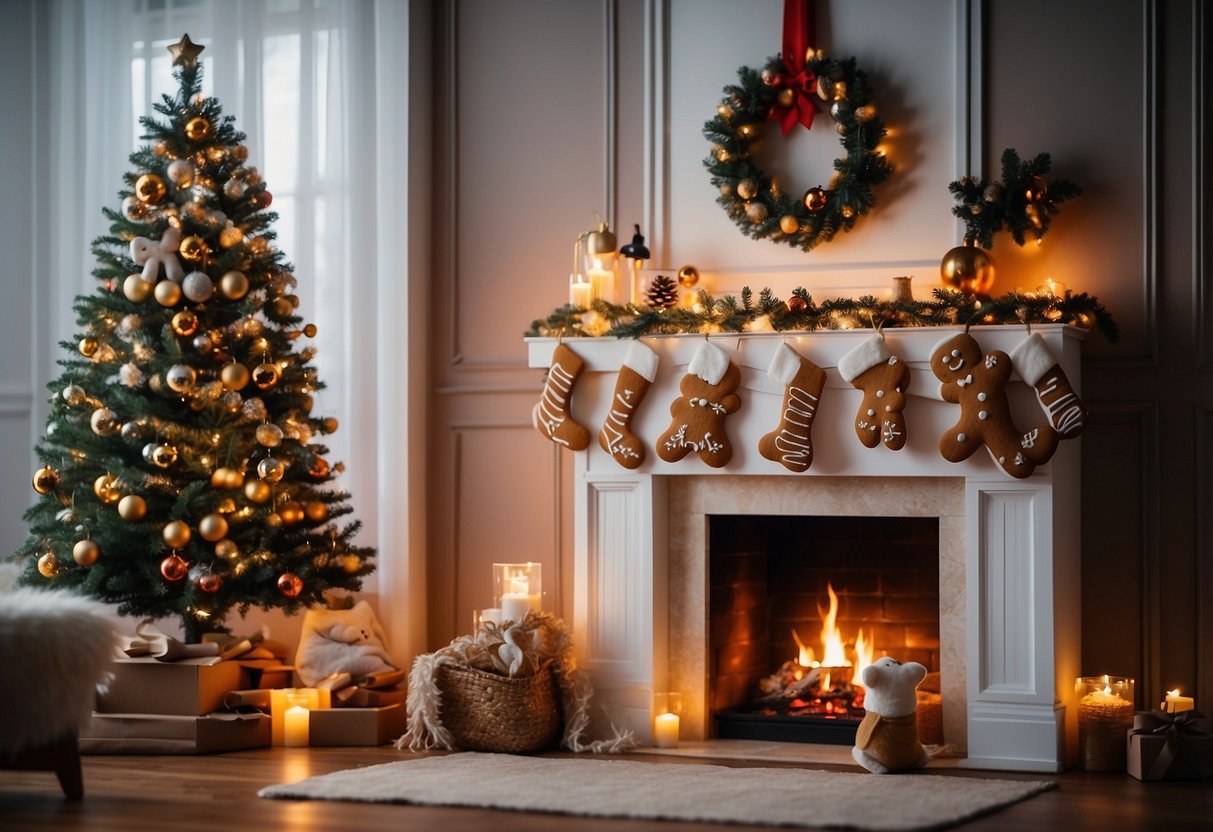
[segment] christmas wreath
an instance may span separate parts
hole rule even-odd
[[[772,239],[807,251],[854,226],[856,219],[874,206],[873,188],[891,175],[892,166],[877,148],[886,130],[872,102],[868,80],[853,58],[838,60],[824,55],[821,50],[809,49],[784,57],[784,52],[769,59],[761,72],[745,66],[738,70],[739,84],[726,86],[715,117],[704,124],[703,134],[714,146],[704,162],[719,193],[717,200],[742,232],[755,239]],[[812,186],[801,196],[788,195],[778,181],[761,169],[751,157],[751,147],[761,138],[763,121],[778,120],[785,135],[797,122],[810,129],[817,109],[828,109],[845,153],[834,162],[834,172],[826,186]]]

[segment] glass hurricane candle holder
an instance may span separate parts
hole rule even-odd
[[[494,607],[500,611],[499,623],[503,624],[508,621],[521,622],[529,612],[539,612],[541,608],[542,587],[540,563],[526,562],[528,563],[493,563]]]
[[[1132,728],[1134,709],[1134,680],[1126,677],[1104,675],[1100,676],[1079,677],[1075,682],[1078,699],[1079,752],[1080,764],[1084,769],[1094,771],[1109,771],[1124,770],[1126,766],[1127,732]]]

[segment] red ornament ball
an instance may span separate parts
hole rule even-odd
[[[208,593],[214,593],[218,592],[222,585],[222,576],[216,573],[208,572],[200,576],[198,580],[198,585],[201,590]]]
[[[293,573],[287,572],[280,576],[278,580],[278,588],[283,595],[290,598],[298,597],[301,593],[303,588],[303,581],[299,576]]]
[[[251,201],[257,209],[264,209],[269,207],[272,203],[272,193],[267,190],[263,190],[255,195]]]
[[[162,561],[160,565],[160,572],[165,580],[171,582],[176,582],[185,578],[188,573],[188,563],[178,555],[174,553]]]
[[[794,295],[788,299],[787,304],[789,311],[793,313],[799,313],[804,312],[807,308],[807,303],[801,296]]]

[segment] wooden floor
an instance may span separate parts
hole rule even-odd
[[[81,801],[64,800],[52,773],[0,771],[0,830],[95,830],[99,832],[138,832],[142,830],[181,830],[185,832],[352,830],[359,832],[401,832],[405,830],[437,830],[441,832],[605,832],[770,832],[771,828],[689,823],[623,821],[479,810],[327,802],[262,800],[255,793],[263,786],[329,772],[404,759],[407,755],[386,748],[264,749],[200,757],[116,756],[84,758],[85,798]],[[1103,832],[1122,830],[1213,830],[1213,785],[1206,783],[1141,783],[1126,775],[1075,771],[1051,777],[1062,787],[958,827],[964,830],[1099,830]],[[1042,780],[1042,775],[933,769],[931,775]],[[638,754],[630,758],[662,765],[678,765],[696,761]],[[856,767],[814,766],[810,768],[857,771]],[[739,761],[719,761],[728,766],[758,765]],[[805,806],[806,824],[812,821],[812,806]]]

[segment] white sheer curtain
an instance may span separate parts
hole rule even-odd
[[[42,209],[48,285],[45,303],[47,336],[34,360],[42,384],[54,375],[58,343],[76,332],[71,298],[95,290],[89,241],[107,231],[101,207],[116,208],[129,153],[139,142],[138,115],[152,113],[152,103],[175,89],[167,46],[187,31],[194,42],[203,44],[204,91],[217,97],[248,138],[249,162],[260,169],[273,196],[279,247],[296,269],[301,316],[317,325],[315,365],[327,389],[317,393],[317,413],[338,417],[342,429],[326,438],[333,459],[347,463],[338,485],[350,491],[356,517],[365,523],[361,541],[380,550],[379,570],[363,585],[368,594],[416,597],[417,568],[398,563],[410,555],[395,500],[407,500],[408,436],[407,400],[402,357],[410,334],[405,320],[394,321],[389,308],[405,296],[392,283],[407,281],[409,252],[401,247],[408,218],[408,171],[391,161],[407,157],[407,138],[398,130],[408,115],[410,4],[387,0],[48,0],[42,7],[51,48],[46,124],[49,185]],[[388,628],[402,634],[403,623]]]

